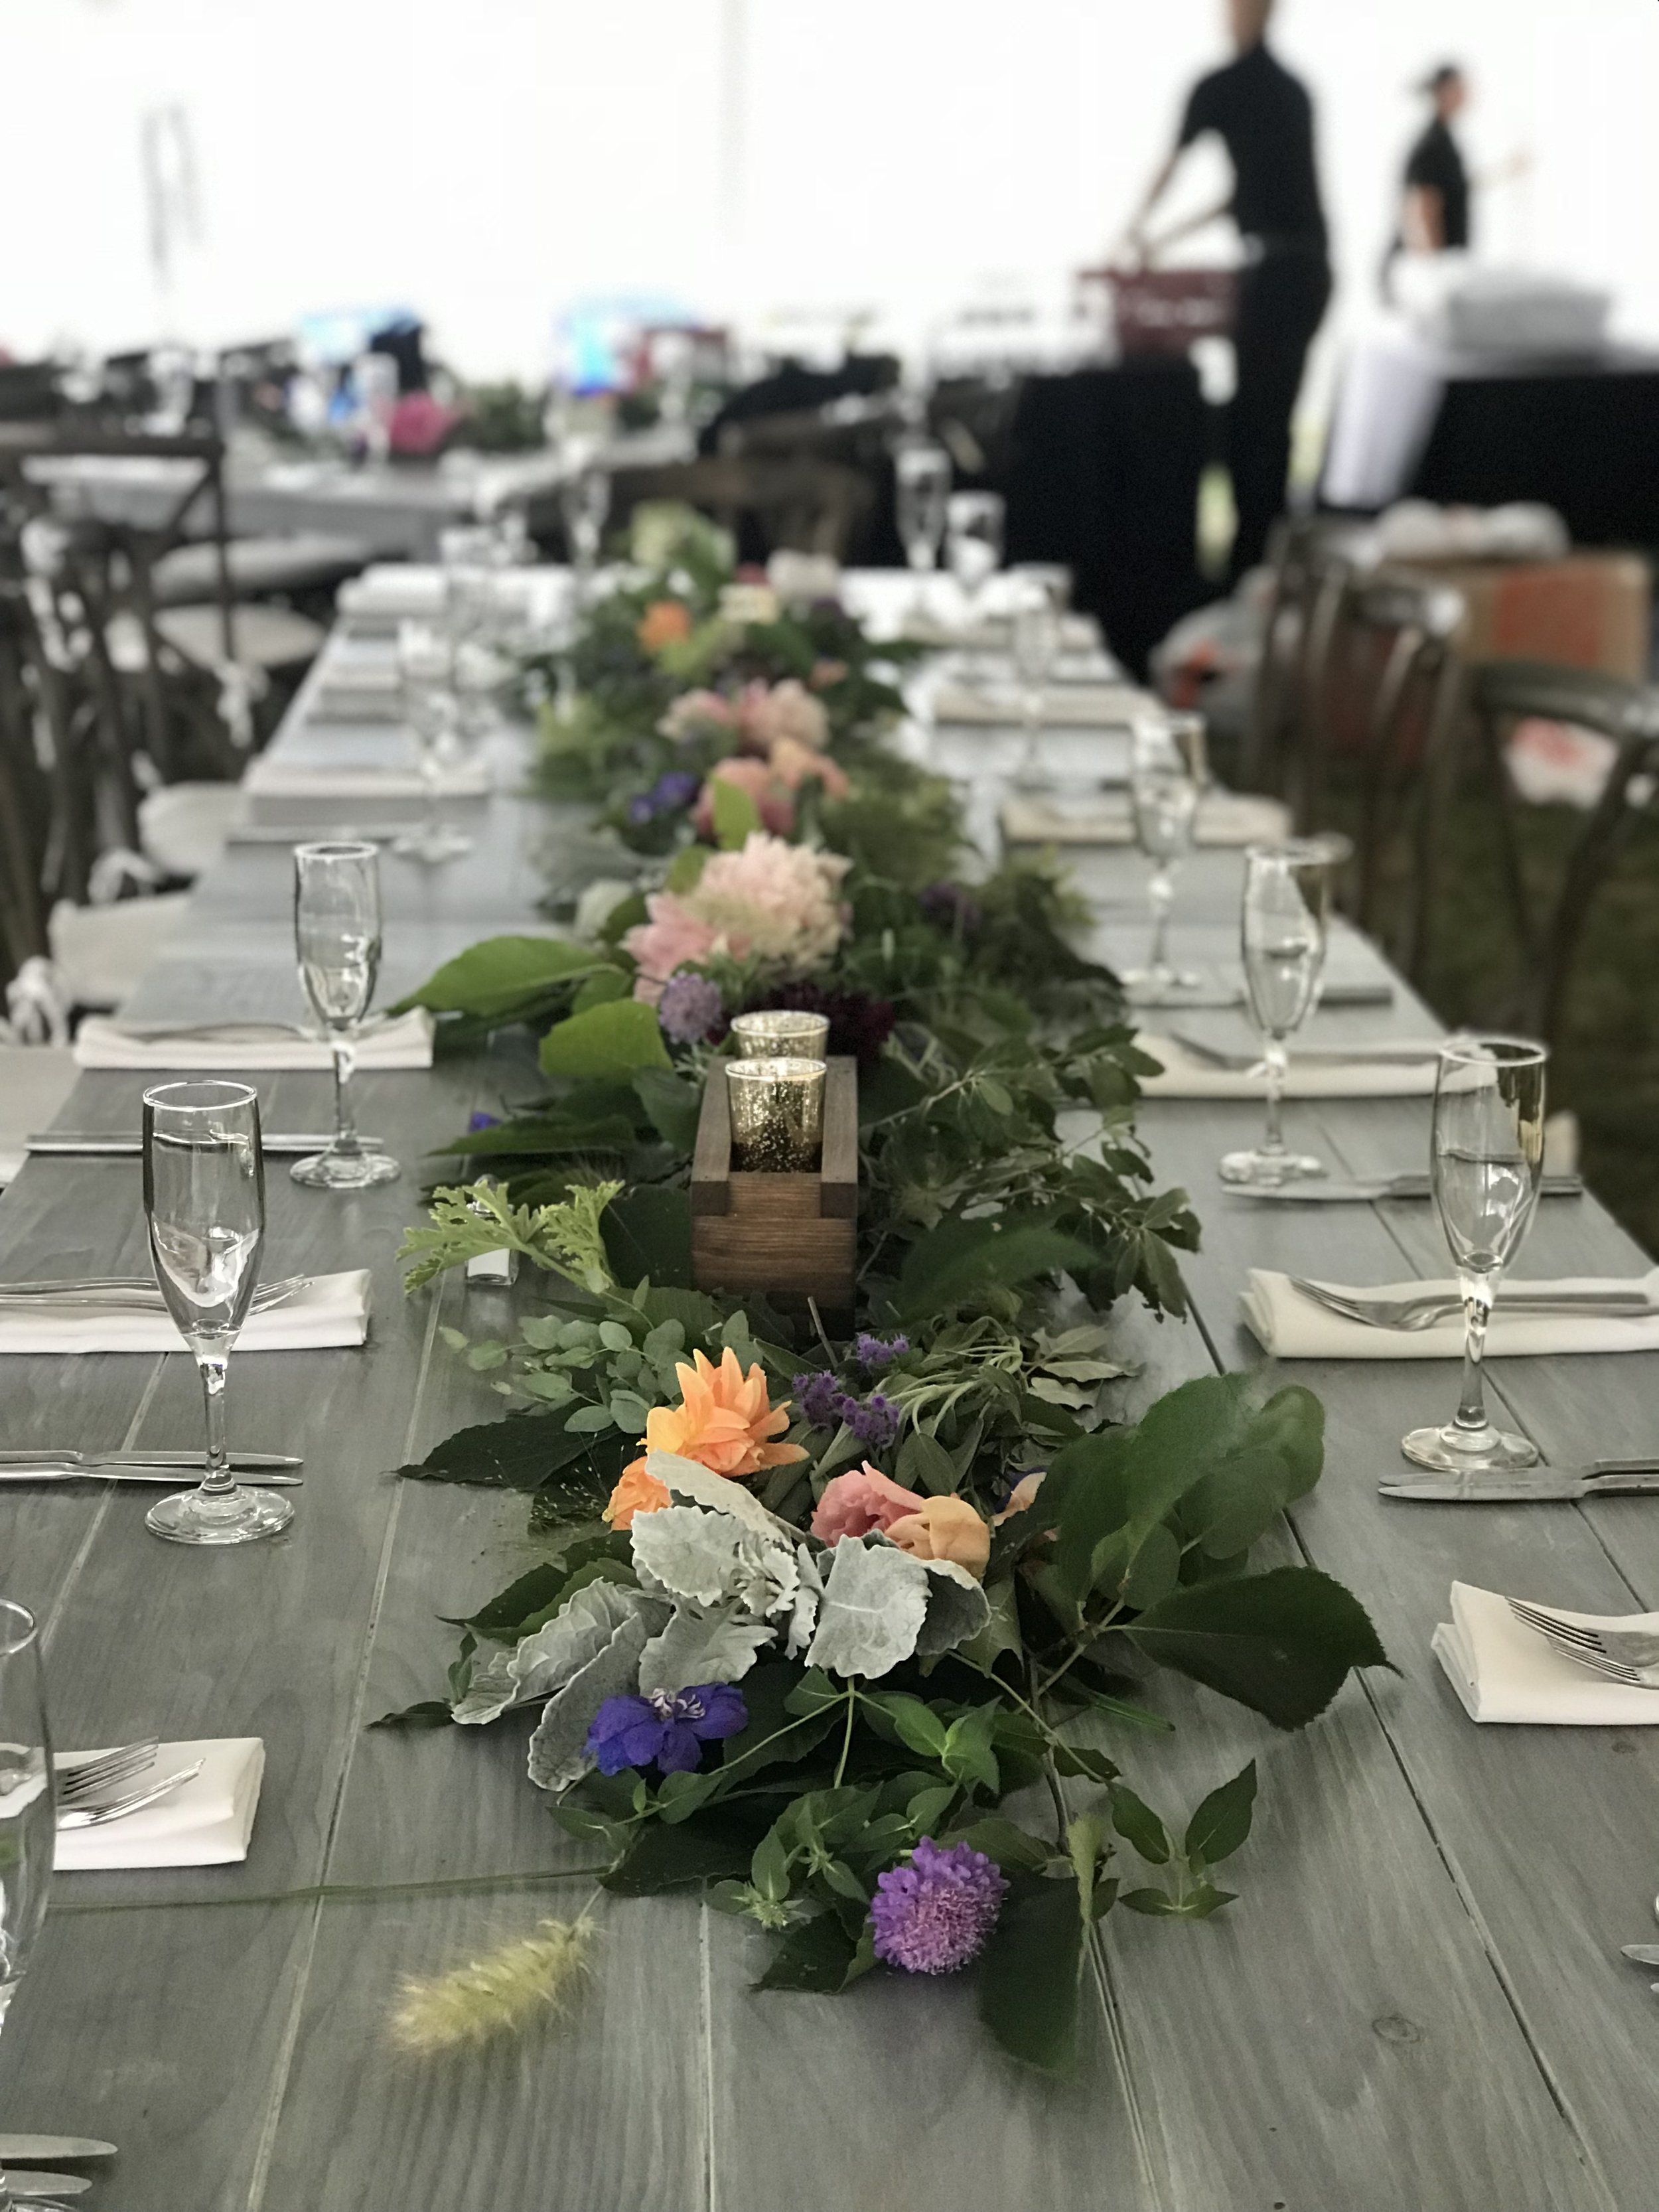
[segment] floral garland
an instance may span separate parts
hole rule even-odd
[[[835,726],[821,691],[777,663],[769,604],[743,623],[696,533],[659,574],[595,609],[572,657],[586,688],[574,720],[618,834],[646,798],[655,841],[671,772],[677,842],[658,890],[620,902],[586,942],[501,939],[472,949],[416,994],[462,1042],[514,1025],[538,1031],[540,1097],[454,1141],[493,1173],[435,1194],[431,1223],[407,1235],[411,1289],[477,1252],[507,1247],[542,1270],[548,1301],[511,1342],[450,1340],[514,1402],[508,1418],[461,1431],[407,1475],[523,1491],[543,1560],[466,1622],[449,1694],[387,1721],[477,1727],[534,1708],[528,1770],[567,1829],[601,1850],[605,1887],[629,1895],[692,1883],[776,1939],[761,1987],[839,1990],[877,1966],[933,1975],[975,1965],[984,2023],[1012,2056],[1053,2070],[1072,2062],[1079,1984],[1092,1928],[1113,1906],[1194,1920],[1230,1901],[1212,1875],[1248,1837],[1256,1774],[1247,1766],[1172,1827],[1122,1778],[1115,1750],[1167,1729],[1144,1684],[1163,1665],[1294,1728],[1322,1712],[1352,1668],[1388,1663],[1364,1612],[1342,1587],[1310,1567],[1249,1568],[1251,1548],[1320,1474],[1323,1415],[1304,1389],[1261,1399],[1237,1378],[1203,1378],[1168,1395],[1131,1427],[1107,1423],[1103,1393],[1122,1372],[1103,1314],[1123,1294],[1182,1310],[1175,1248],[1196,1241],[1183,1193],[1156,1194],[1132,1124],[1142,1060],[1122,1023],[1114,981],[1068,949],[1064,893],[1040,871],[918,884],[887,869],[893,815],[909,811],[953,857],[958,835],[947,793],[881,750],[874,727]],[[843,1343],[690,1287],[688,1169],[701,1095],[733,1012],[765,1003],[820,1006],[860,1065],[860,1328]],[[849,641],[843,657],[875,697],[874,650]],[[1036,1820],[1019,1794],[1046,1783],[1053,1818]],[[1087,1146],[1063,1124],[1076,1110],[1101,1133]],[[662,657],[674,654],[679,690],[663,697]],[[569,767],[569,720],[549,744]]]

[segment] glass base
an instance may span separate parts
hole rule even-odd
[[[1120,976],[1128,1004],[1140,1008],[1177,1007],[1188,1004],[1191,994],[1204,990],[1204,979],[1195,972],[1166,968],[1127,970]]]
[[[1539,1448],[1522,1437],[1487,1425],[1479,1430],[1460,1428],[1455,1422],[1437,1427],[1424,1427],[1407,1433],[1401,1446],[1406,1457],[1419,1467],[1451,1474],[1499,1473],[1530,1468],[1540,1463]]]
[[[389,849],[394,855],[428,865],[441,865],[460,858],[474,850],[474,839],[459,830],[441,823],[424,825],[417,830],[404,833],[391,842]]]
[[[295,1510],[292,1499],[274,1492],[240,1486],[216,1497],[198,1490],[174,1493],[159,1501],[146,1515],[146,1526],[159,1537],[182,1544],[224,1547],[257,1540],[276,1534],[291,1522]]]
[[[1291,1182],[1323,1177],[1328,1172],[1325,1164],[1315,1156],[1255,1150],[1228,1154],[1222,1158],[1218,1168],[1219,1180],[1231,1187],[1274,1190]]]
[[[398,1180],[402,1171],[397,1160],[384,1151],[364,1149],[341,1151],[332,1146],[322,1152],[295,1161],[290,1170],[291,1179],[304,1187],[331,1190],[356,1190]]]

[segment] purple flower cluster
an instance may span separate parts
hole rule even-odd
[[[871,1908],[876,1957],[908,1972],[936,1974],[957,1971],[979,1954],[995,1923],[1008,1884],[993,1861],[965,1843],[944,1849],[926,1837],[915,1844],[909,1864],[881,1873]]]
[[[689,770],[672,769],[664,772],[648,792],[636,794],[628,804],[627,815],[630,825],[642,827],[662,814],[684,812],[696,799],[702,788],[702,779]]]
[[[900,1334],[890,1340],[884,1340],[867,1332],[860,1332],[855,1340],[854,1351],[859,1362],[871,1373],[880,1371],[909,1351],[908,1338]]]
[[[708,1037],[722,1018],[724,1006],[720,988],[713,981],[691,972],[679,972],[670,978],[663,988],[658,1008],[660,1026],[669,1039],[680,1043],[694,1043]]]
[[[482,1110],[475,1110],[469,1117],[468,1133],[477,1133],[500,1125],[500,1117]]]
[[[741,1692],[727,1684],[714,1683],[684,1688],[675,1693],[658,1689],[642,1696],[619,1696],[605,1700],[590,1727],[586,1747],[605,1775],[655,1765],[662,1773],[695,1771],[700,1765],[703,1741],[733,1736],[747,1724],[748,1712]]]
[[[903,1423],[902,1408],[879,1391],[863,1400],[845,1389],[839,1378],[830,1370],[797,1374],[793,1379],[794,1394],[805,1417],[814,1428],[831,1429],[844,1422],[866,1454],[884,1454],[896,1443]]]
[[[823,1014],[830,1024],[827,1050],[833,1055],[855,1056],[863,1069],[877,1063],[897,1018],[892,1004],[862,992],[833,990],[810,978],[801,978],[750,999],[741,1011],[787,1009]]]
[[[951,882],[939,882],[923,890],[919,896],[918,907],[924,917],[939,927],[965,939],[975,935],[983,920],[981,906],[963,886]]]

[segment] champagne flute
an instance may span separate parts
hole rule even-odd
[[[965,622],[971,628],[985,585],[1003,564],[1006,502],[999,493],[967,491],[952,494],[946,503],[946,552],[949,567],[963,596]]]
[[[901,447],[894,456],[896,525],[915,585],[912,611],[921,617],[927,613],[925,579],[936,571],[946,525],[946,509],[952,478],[951,462],[944,447],[921,441]]]
[[[600,552],[604,530],[611,508],[611,489],[609,472],[599,464],[597,441],[574,438],[568,441],[567,469],[559,487],[559,505],[575,576],[579,606],[587,603]]]
[[[32,1614],[19,1604],[0,1600],[0,2024],[4,2022],[44,1922],[54,1863],[56,1827],[55,1773],[43,1688],[38,1626]],[[13,2212],[15,2201],[0,2169],[0,2212]]]
[[[167,1084],[143,1094],[143,1200],[153,1267],[163,1301],[196,1360],[205,1398],[207,1468],[199,1488],[160,1499],[146,1516],[147,1526],[157,1535],[181,1543],[222,1546],[252,1540],[276,1533],[293,1519],[293,1502],[274,1492],[240,1486],[231,1474],[226,1445],[225,1396],[228,1358],[257,1287],[265,1224],[264,1170],[257,1093],[246,1085],[219,1080]]]
[[[1048,685],[1060,650],[1060,619],[1051,592],[1039,585],[1029,582],[1014,605],[1012,619],[1012,658],[1021,689],[1022,715],[1025,731],[1024,750],[1013,779],[1015,787],[1028,790],[1045,787],[1038,755],[1047,702]]]
[[[422,823],[392,841],[391,850],[398,856],[436,866],[460,857],[472,849],[472,839],[442,822],[439,786],[445,762],[454,751],[459,716],[454,690],[454,648],[447,625],[407,619],[398,627],[398,663],[405,714],[416,743],[425,802]]]
[[[359,1028],[373,999],[381,951],[381,915],[377,848],[370,843],[320,843],[295,848],[295,922],[296,951],[303,988],[327,1036],[335,1072],[336,1132],[325,1152],[295,1161],[290,1171],[294,1181],[311,1188],[351,1191],[398,1178],[398,1163],[382,1149],[364,1145],[356,1130],[350,1090]]]
[[[1131,1004],[1141,1006],[1176,1006],[1202,983],[1197,974],[1172,968],[1168,957],[1168,938],[1176,874],[1193,845],[1198,806],[1208,776],[1204,718],[1194,714],[1146,716],[1135,722],[1131,738],[1130,802],[1137,845],[1152,866],[1147,895],[1153,927],[1148,966],[1126,974],[1122,979]]]
[[[1483,1363],[1487,1328],[1501,1278],[1525,1238],[1535,1210],[1543,1168],[1547,1051],[1540,1043],[1500,1036],[1455,1038],[1440,1053],[1433,1112],[1431,1167],[1436,1206],[1456,1267],[1465,1313],[1465,1348],[1460,1404],[1451,1423],[1413,1431],[1401,1442],[1406,1456],[1421,1467],[1453,1473],[1498,1472],[1532,1467],[1539,1459],[1538,1448],[1521,1436],[1498,1429],[1488,1418],[1484,1403]]]
[[[1285,1042],[1300,1026],[1315,1003],[1325,963],[1333,874],[1346,851],[1346,842],[1328,837],[1251,848],[1246,854],[1241,936],[1245,981],[1250,1010],[1263,1041],[1267,1083],[1266,1130],[1261,1148],[1224,1155],[1218,1168],[1222,1182],[1247,1188],[1276,1188],[1291,1181],[1322,1176],[1327,1170],[1317,1157],[1289,1152],[1282,1133],[1282,1094],[1288,1063]]]

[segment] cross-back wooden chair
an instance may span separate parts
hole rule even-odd
[[[1474,671],[1470,682],[1468,728],[1494,794],[1504,878],[1520,943],[1521,964],[1511,1005],[1501,1011],[1553,1045],[1559,1039],[1574,966],[1596,900],[1639,818],[1659,810],[1659,687],[1550,665],[1497,661]],[[1616,747],[1601,796],[1587,816],[1553,889],[1540,890],[1528,881],[1520,831],[1521,804],[1507,763],[1505,744],[1518,723],[1534,719],[1564,724],[1605,737]]]
[[[738,538],[745,520],[753,522],[764,553],[783,549],[843,557],[854,530],[872,503],[873,494],[867,478],[851,468],[816,458],[716,455],[693,462],[649,470],[618,471],[614,480],[613,522],[645,500],[680,500],[708,514]]]

